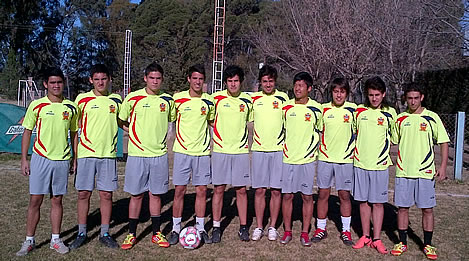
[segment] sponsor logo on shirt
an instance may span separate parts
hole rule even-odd
[[[420,126],[420,131],[426,131],[427,125],[426,123],[421,123]]]
[[[305,116],[305,121],[311,121],[311,114],[310,113],[306,113]]]
[[[245,105],[244,104],[240,104],[239,109],[240,107],[240,112],[245,112]]]
[[[109,108],[110,113],[116,113],[116,107],[114,105],[110,105]]]
[[[384,122],[384,118],[380,117],[378,119],[378,125],[381,125],[382,126]]]
[[[296,112],[295,114],[294,112],[289,115],[290,116],[295,117],[296,116]]]
[[[201,115],[206,115],[206,108],[207,107],[203,106],[201,108]]]
[[[92,104],[91,109],[99,109],[99,106],[95,105],[93,105]]]
[[[277,101],[273,101],[272,105],[273,103],[273,109],[279,109],[279,103]]]
[[[166,110],[166,104],[165,103],[161,103],[160,106],[160,110],[161,112],[165,112]]]
[[[346,114],[342,117],[344,118],[344,123],[349,123],[350,117],[348,114]]]
[[[335,118],[334,115],[329,115],[328,118],[331,119]]]
[[[406,122],[406,124],[405,122],[403,126],[407,127],[412,125],[411,124],[410,122]]]
[[[55,115],[52,111],[48,111],[47,113],[46,111],[46,115],[51,115],[51,116]]]
[[[63,115],[63,120],[69,120],[69,112],[65,111],[64,111],[62,115]]]

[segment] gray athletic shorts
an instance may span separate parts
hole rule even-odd
[[[251,182],[250,173],[250,163],[249,154],[229,154],[212,152],[212,157],[211,161],[212,167],[212,184],[217,185],[231,185],[234,187],[249,186]]]
[[[331,188],[334,183],[335,178],[335,186],[336,190],[341,190],[350,191],[352,190],[353,168],[353,163],[335,163],[320,161],[318,161],[317,174],[317,184],[319,188],[324,189]]]
[[[201,185],[207,185],[211,183],[211,175],[210,156],[193,156],[185,154],[179,153],[174,153],[173,178],[173,185],[185,185],[189,184],[191,177],[192,172],[192,185],[196,186]]]
[[[354,167],[353,185],[352,194],[355,200],[360,201],[372,203],[384,203],[388,202],[388,193],[389,173],[389,169],[383,170],[366,170],[356,167]]]
[[[168,157],[167,154],[157,157],[144,157],[128,156],[125,173],[124,191],[133,195],[137,195],[149,191],[153,194],[163,194],[168,191],[169,183]]]
[[[401,178],[395,177],[395,192],[394,197],[395,205],[399,207],[410,207],[416,204],[418,208],[432,208],[436,206],[435,187],[435,179],[411,178]]]
[[[104,191],[115,191],[118,187],[118,180],[116,168],[116,158],[91,158],[79,158],[77,164],[77,173],[75,179],[75,186],[77,190],[83,190],[92,191],[96,185],[97,190]]]
[[[282,175],[283,155],[282,151],[270,152],[266,152],[252,151],[251,174],[252,172],[252,187],[255,188],[267,188],[267,187],[279,189],[282,187],[281,178],[282,180]]]
[[[31,195],[37,195],[50,194],[54,196],[67,194],[67,190],[69,171],[70,165],[69,160],[50,160],[35,153],[33,153],[31,158],[30,165],[29,190]]]
[[[316,162],[310,162],[312,163],[300,164],[292,164],[284,163],[282,170],[282,193],[293,193],[300,192],[306,195],[312,195],[313,193],[314,178],[316,170]]]

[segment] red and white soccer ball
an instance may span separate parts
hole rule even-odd
[[[179,241],[182,246],[187,249],[193,249],[197,248],[200,244],[201,240],[201,237],[199,232],[195,227],[191,226],[185,228],[180,232],[179,237]]]

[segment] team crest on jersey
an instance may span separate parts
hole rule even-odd
[[[162,103],[160,105],[160,110],[161,112],[165,112],[166,110],[166,104]]]
[[[244,104],[240,104],[239,109],[240,107],[240,112],[245,112],[245,105]]]
[[[207,107],[203,106],[201,108],[201,115],[206,115],[206,108]]]
[[[69,120],[69,112],[65,111],[63,113],[63,120]]]
[[[350,117],[348,114],[345,114],[343,118],[344,118],[344,123],[349,123]]]
[[[273,101],[272,105],[273,103],[273,109],[278,109],[279,107],[279,103],[277,101]]]
[[[110,105],[109,107],[110,113],[116,113],[116,107],[114,105]]]
[[[384,121],[384,118],[380,117],[378,119],[378,125],[383,125]]]
[[[306,113],[305,116],[305,121],[311,121],[311,114],[310,113]]]
[[[421,123],[420,126],[420,131],[426,131],[427,125],[426,123]]]

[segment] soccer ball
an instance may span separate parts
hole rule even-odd
[[[198,247],[201,241],[201,237],[199,232],[195,227],[191,226],[185,228],[180,232],[179,237],[179,241],[182,246],[187,249],[194,249]]]

